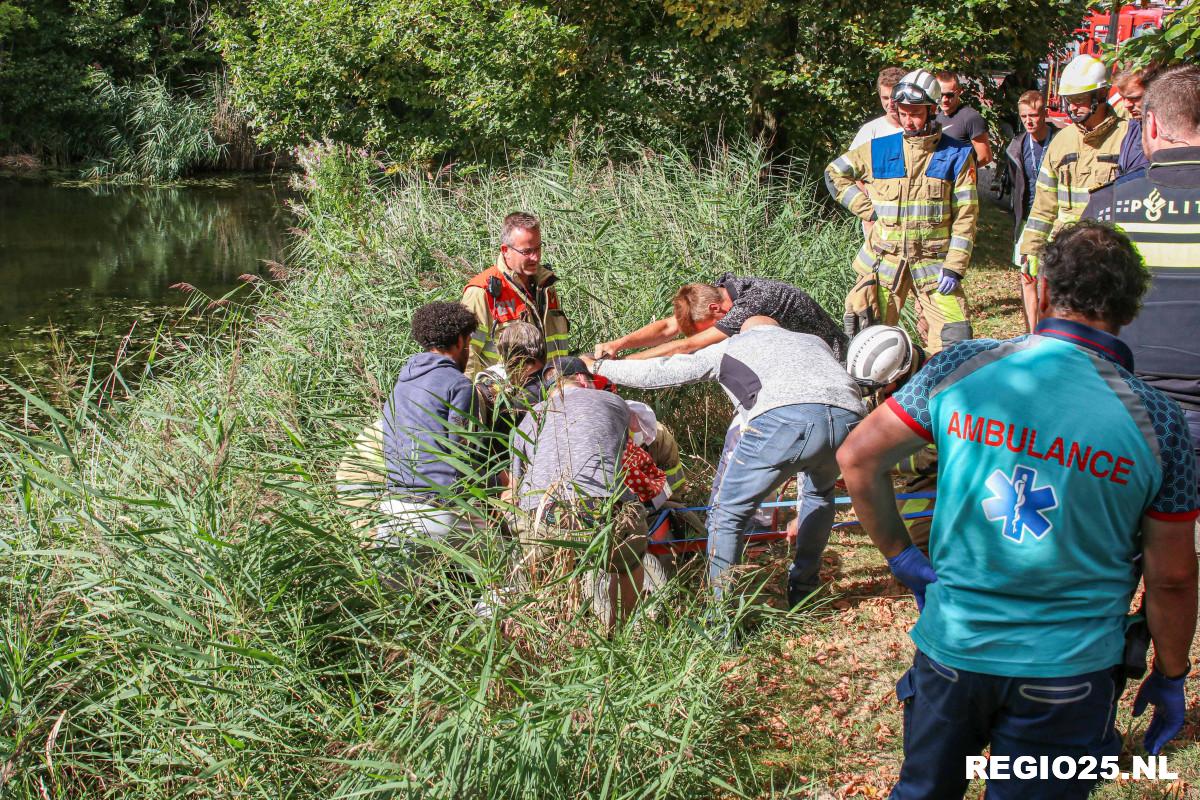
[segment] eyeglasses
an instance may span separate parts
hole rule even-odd
[[[941,97],[948,99],[953,99],[958,96],[958,92],[951,91],[949,92],[943,92]]]
[[[536,253],[540,253],[542,249],[541,245],[524,249],[511,245],[505,245],[511,250],[516,252],[524,257],[528,257]]]

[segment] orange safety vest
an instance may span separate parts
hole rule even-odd
[[[528,304],[529,297],[514,285],[511,279],[497,266],[493,265],[472,278],[465,286],[483,289],[494,326],[498,328],[517,320],[529,322],[544,330],[544,320],[548,311],[560,309],[557,293],[548,291],[558,279],[551,273],[542,285],[535,280],[531,281],[535,308],[531,311]]]

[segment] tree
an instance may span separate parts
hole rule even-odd
[[[1167,14],[1161,29],[1127,41],[1119,47],[1105,47],[1106,60],[1111,61],[1119,59],[1123,65],[1134,67],[1144,66],[1153,61],[1162,64],[1181,62],[1195,62],[1200,59],[1200,4],[1192,2]]]
[[[892,64],[956,69],[981,78],[993,70],[1032,72],[1054,41],[1063,41],[1083,16],[1085,0],[917,0],[834,0],[827,2],[784,0],[573,0],[549,3],[508,0],[248,0],[242,17],[218,16],[219,42],[237,93],[267,142],[279,147],[325,137],[386,150],[399,159],[484,158],[516,150],[543,148],[581,131],[646,140],[665,137],[688,146],[721,126],[762,135],[779,147],[836,151],[859,122],[874,110],[873,79],[879,68]]]

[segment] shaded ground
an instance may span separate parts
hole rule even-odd
[[[902,757],[902,715],[893,687],[911,661],[913,647],[907,633],[918,616],[910,595],[892,579],[880,555],[860,530],[835,531],[826,555],[825,575],[834,590],[823,607],[813,613],[811,630],[797,637],[782,637],[767,654],[754,660],[745,659],[731,672],[739,680],[756,681],[760,701],[748,709],[745,735],[760,768],[779,776],[775,784],[809,787],[789,796],[819,798],[886,797],[898,775]],[[986,202],[979,240],[966,286],[975,314],[973,322],[977,336],[1003,337],[1021,334],[1025,329],[1017,296],[1017,275],[1008,264],[1010,218]],[[1108,782],[1098,788],[1093,798],[1200,798],[1200,744],[1200,698],[1195,680],[1190,683],[1188,724],[1165,754],[1180,780],[1159,782]],[[1118,727],[1127,739],[1121,767],[1128,771],[1130,755],[1142,752],[1140,742],[1149,718],[1130,719],[1135,686],[1124,693]],[[771,565],[772,576],[781,576],[786,560],[781,547],[759,558]],[[967,797],[981,797],[983,786],[973,785]],[[1200,657],[1200,648],[1193,648],[1193,661]]]

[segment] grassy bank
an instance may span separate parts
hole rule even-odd
[[[491,618],[473,615],[474,588],[502,582],[508,553],[493,530],[460,552],[440,550],[409,557],[361,549],[354,515],[333,496],[332,471],[345,445],[378,408],[403,360],[416,348],[407,335],[410,311],[428,299],[456,297],[463,280],[493,258],[498,221],[516,206],[544,215],[550,259],[560,271],[575,344],[581,347],[662,314],[677,282],[729,269],[794,280],[833,305],[843,292],[856,231],[850,222],[823,223],[812,186],[796,175],[764,185],[761,154],[745,149],[722,152],[699,166],[679,154],[646,154],[624,165],[563,153],[538,166],[466,180],[371,182],[378,170],[358,156],[316,150],[306,156],[309,193],[286,283],[247,287],[261,295],[251,323],[205,343],[161,341],[152,380],[119,409],[100,402],[106,388],[86,384],[72,401],[40,409],[49,421],[41,430],[4,433],[5,495],[0,549],[0,792],[13,797],[670,797],[784,794],[799,779],[751,757],[758,667],[800,623],[770,620],[736,659],[707,642],[689,591],[667,591],[610,640],[571,607],[572,585],[562,580],[515,597]],[[704,404],[712,403],[708,434],[719,435],[728,411],[695,391],[664,396],[661,408],[691,453],[705,452]]]

